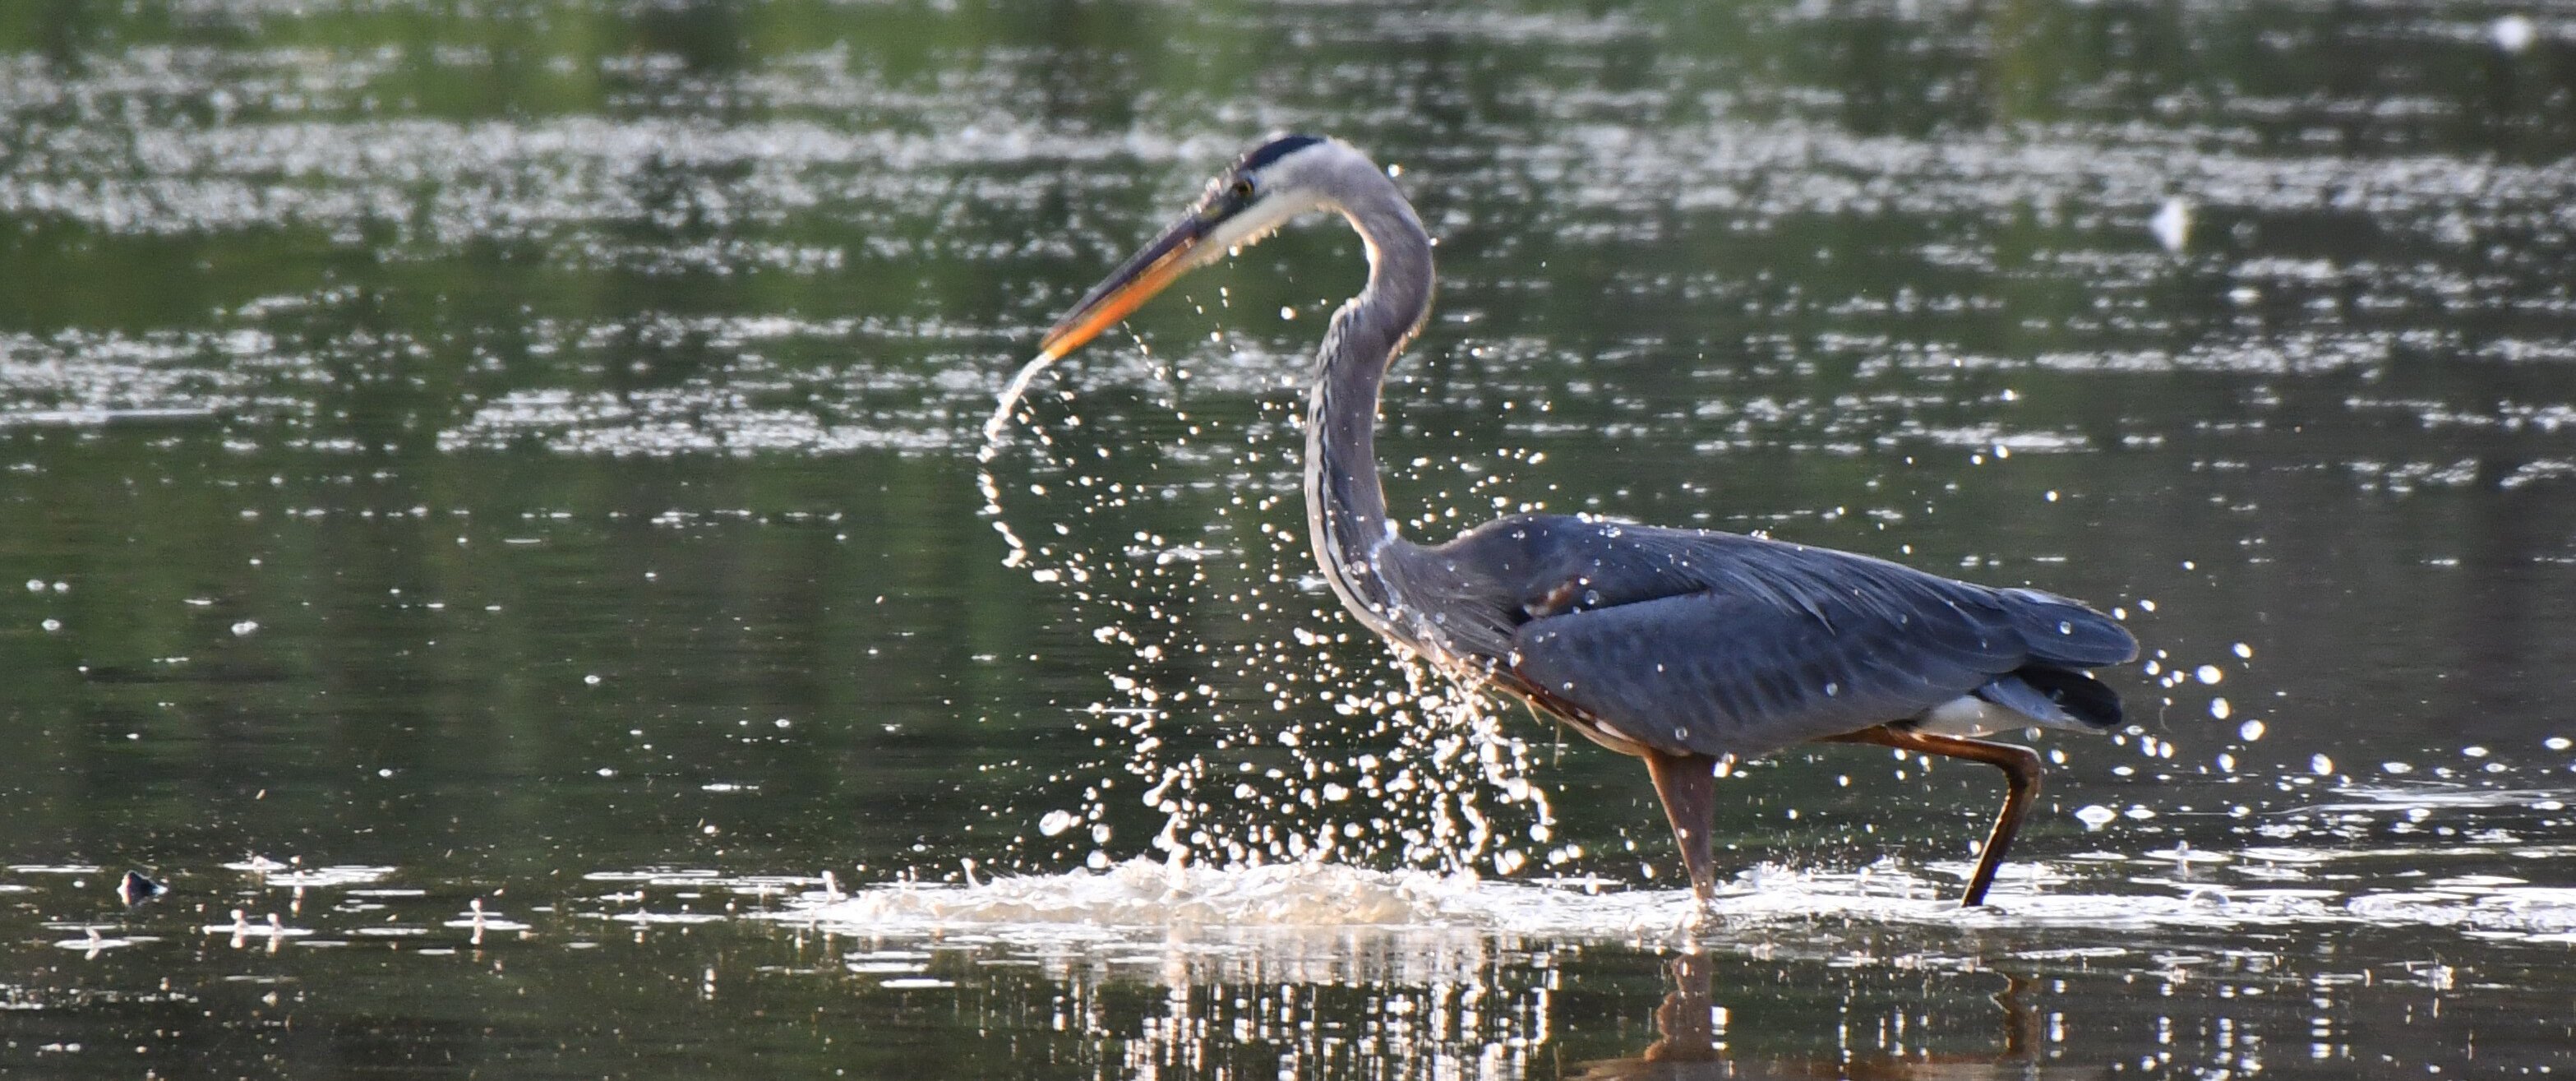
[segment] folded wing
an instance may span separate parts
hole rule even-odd
[[[1625,528],[1614,546],[1592,549],[1585,563],[1604,586],[1648,576],[1660,584],[1651,591],[1609,589],[1599,604],[1534,617],[1514,628],[1506,663],[1519,681],[1648,746],[1722,756],[1759,754],[1792,744],[1914,718],[1969,694],[2030,716],[2033,723],[2101,723],[2103,700],[2116,721],[2116,699],[2082,670],[2131,659],[2136,642],[2118,623],[2075,602],[2034,590],[1999,590],[1946,579],[1868,557],[1723,534]]]

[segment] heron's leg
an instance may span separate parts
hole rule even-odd
[[[2027,747],[1903,730],[1882,726],[1831,738],[1835,741],[1876,744],[1925,754],[1934,754],[1985,763],[1999,768],[2009,782],[2005,803],[1984,845],[1961,906],[1980,906],[2022,821],[2041,788],[2043,770],[2040,757]]]
[[[1704,902],[1713,896],[1715,887],[1711,851],[1714,810],[1714,768],[1716,760],[1708,756],[1695,754],[1673,755],[1647,749],[1643,756],[1685,861],[1694,894]]]

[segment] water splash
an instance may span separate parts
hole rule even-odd
[[[1381,870],[1331,863],[1216,869],[1135,859],[1100,870],[1001,877],[974,885],[904,883],[872,887],[838,900],[810,891],[767,918],[881,940],[926,940],[978,934],[1023,948],[1094,950],[1125,944],[1259,935],[1272,953],[1349,942],[1348,933],[1364,929],[1383,952],[1436,947],[1462,934],[1504,941],[1670,944],[1745,942],[1775,948],[1774,930],[1829,922],[1895,928],[2221,931],[2309,926],[2429,927],[2543,942],[2576,941],[2576,890],[2535,885],[2511,876],[2461,875],[2390,888],[2345,888],[2342,879],[2283,884],[2262,872],[2286,859],[2311,871],[2403,856],[2398,850],[2267,852],[2242,866],[2222,856],[2189,876],[2156,877],[2137,868],[2179,868],[2174,852],[2008,864],[1987,907],[1961,908],[1954,894],[1972,867],[1965,861],[1914,868],[1886,859],[1852,871],[1761,865],[1737,875],[1704,909],[1684,890],[1629,889],[1598,878],[1537,878],[1515,881],[1413,870]]]
[[[1141,350],[1125,359],[1130,384],[1097,391],[1076,411],[1071,393],[1027,394],[1046,357],[1017,373],[985,430],[999,435],[1016,419],[1030,426],[1022,443],[988,442],[978,466],[985,513],[1008,547],[1003,563],[1056,590],[1093,639],[1117,656],[1105,696],[1082,706],[1074,724],[1112,756],[1048,780],[1081,793],[1040,817],[1016,842],[1027,855],[1106,868],[1139,845],[1119,839],[1141,808],[1145,847],[1179,867],[1194,860],[1232,869],[1337,860],[1449,871],[1477,868],[1505,875],[1570,857],[1565,848],[1533,852],[1552,837],[1548,794],[1530,779],[1530,746],[1507,734],[1481,695],[1388,650],[1343,616],[1313,570],[1298,510],[1293,403],[1274,396],[1249,423],[1185,405],[1187,371]],[[1226,461],[1222,485],[1167,483],[1156,478],[1164,460]],[[1175,523],[1196,525],[1197,538],[1177,538]]]

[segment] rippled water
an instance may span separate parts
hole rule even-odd
[[[0,598],[7,949],[0,1069],[42,1075],[1799,1077],[2536,1076],[2576,1069],[2575,883],[2576,363],[2576,24],[2557,11],[2459,3],[2001,6],[1951,3],[1281,5],[153,0],[0,9]],[[1311,571],[1295,484],[1299,379],[1361,256],[1338,226],[1296,230],[1196,278],[1054,372],[988,460],[980,424],[1044,325],[1248,140],[1281,127],[1339,133],[1393,166],[1440,242],[1441,307],[1388,391],[1390,502],[1426,538],[1530,506],[1754,531],[2087,598],[2129,621],[2148,657],[2114,677],[2138,725],[2106,741],[2049,736],[2050,787],[1985,911],[1951,905],[2000,788],[1989,771],[1824,746],[1745,765],[1719,787],[1723,896],[1695,914],[1640,770],[1398,663],[1345,616]],[[131,907],[116,892],[129,868],[169,888]]]

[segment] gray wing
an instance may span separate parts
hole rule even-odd
[[[1541,694],[1651,746],[1716,755],[1748,755],[1914,717],[1969,693],[1995,699],[2040,698],[2016,673],[2055,672],[2089,683],[2080,670],[2130,659],[2136,643],[2116,622],[2073,601],[2032,590],[1999,590],[1946,579],[1867,557],[1723,534],[1624,527],[1606,543],[1573,541],[1590,605],[1536,616],[1514,628],[1505,662],[1517,677]]]

